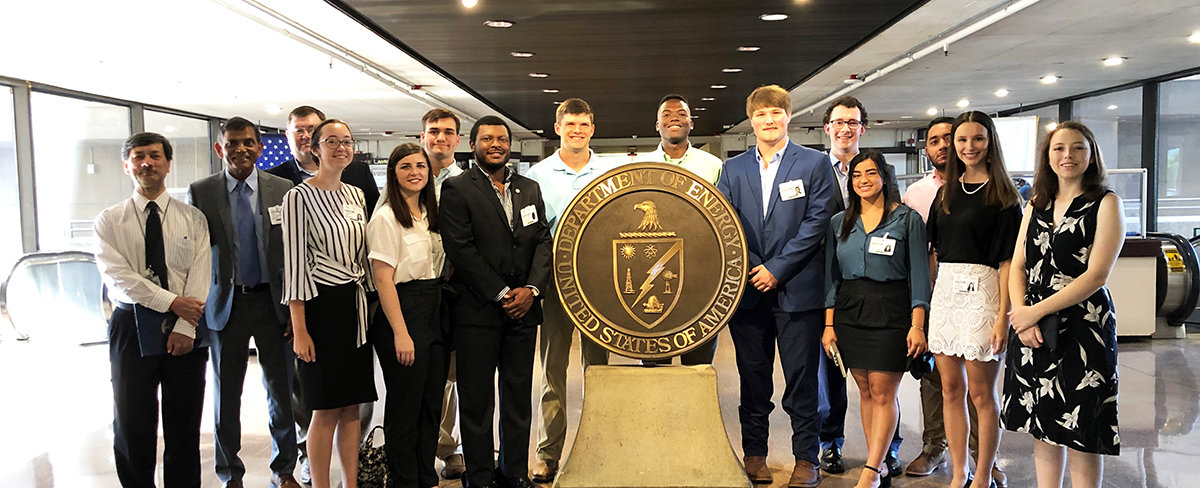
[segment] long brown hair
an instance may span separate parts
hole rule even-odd
[[[438,209],[432,164],[430,164],[428,155],[422,146],[414,143],[405,143],[394,148],[388,159],[386,181],[387,203],[391,208],[396,220],[405,228],[412,228],[413,219],[401,193],[401,185],[396,176],[396,168],[400,160],[414,154],[421,154],[425,159],[427,167],[427,178],[425,186],[421,191],[418,197],[419,202],[425,209],[429,224],[428,229],[432,232],[437,232]]]
[[[1084,196],[1089,199],[1095,199],[1108,190],[1106,182],[1106,171],[1102,162],[1100,150],[1093,132],[1085,124],[1075,121],[1066,121],[1058,125],[1047,134],[1039,149],[1038,160],[1034,178],[1032,203],[1036,208],[1047,209],[1058,195],[1059,181],[1057,174],[1052,169],[1049,158],[1052,140],[1055,134],[1064,130],[1072,130],[1080,133],[1085,139],[1089,146],[1089,164],[1084,173],[1081,183]]]
[[[848,163],[847,194],[846,208],[840,230],[838,239],[844,241],[848,238],[861,215],[862,207],[862,197],[855,192],[853,185],[854,179],[853,175],[856,166],[867,161],[872,161],[875,165],[882,183],[881,191],[884,197],[884,212],[880,222],[886,222],[890,214],[900,203],[899,193],[893,186],[895,179],[892,173],[892,167],[885,159],[880,150],[868,148],[861,151]]]
[[[989,183],[984,190],[984,205],[999,205],[1004,208],[1017,204],[1021,197],[1008,175],[994,123],[990,117],[979,111],[969,111],[961,114],[953,120],[951,132],[952,143],[946,170],[947,180],[941,191],[942,198],[941,209],[946,214],[950,214],[951,199],[959,192],[961,176],[966,170],[965,164],[959,159],[955,141],[958,128],[965,123],[973,122],[982,125],[987,132],[988,146],[984,161],[989,177]]]

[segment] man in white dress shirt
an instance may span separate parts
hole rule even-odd
[[[125,140],[122,155],[124,170],[131,178],[136,189],[132,197],[102,211],[95,220],[94,229],[99,241],[98,268],[115,306],[109,325],[109,344],[114,403],[114,453],[118,477],[123,487],[154,488],[159,414],[159,392],[161,388],[164,445],[163,478],[166,487],[200,487],[200,431],[208,350],[194,347],[203,337],[196,337],[210,283],[209,233],[204,215],[197,209],[168,196],[164,182],[172,163],[172,146],[166,138],[156,133],[137,133]],[[165,354],[142,356],[134,313],[135,305],[161,313],[171,312],[179,318],[167,326]]]

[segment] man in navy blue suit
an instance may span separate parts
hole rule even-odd
[[[754,483],[769,483],[773,480],[766,464],[769,415],[772,409],[774,353],[777,343],[786,384],[781,403],[792,423],[792,451],[796,461],[788,487],[815,487],[821,482],[818,467],[818,368],[824,317],[824,256],[822,243],[834,205],[835,178],[824,154],[789,142],[787,133],[791,110],[790,94],[776,85],[757,88],[747,99],[747,110],[758,144],[726,162],[717,186],[736,209],[747,236],[750,285],[729,325],[736,352],[741,390],[740,418],[746,472]]]

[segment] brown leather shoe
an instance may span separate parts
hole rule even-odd
[[[909,463],[904,473],[909,476],[920,477],[931,475],[937,470],[945,466],[946,460],[946,452],[943,451],[935,455],[922,451],[913,461]]]
[[[463,455],[456,453],[446,457],[443,461],[443,467],[440,474],[445,479],[460,479],[464,474],[466,469]]]
[[[773,480],[772,474],[766,464],[766,456],[746,456],[743,460],[744,468],[750,481],[757,484],[770,484]]]
[[[223,484],[223,488],[244,488],[242,480],[231,480]]]
[[[993,464],[992,471],[991,475],[992,475],[993,480],[998,488],[1007,488],[1007,476],[1000,468],[997,464]]]
[[[531,475],[532,481],[539,483],[549,483],[553,482],[556,476],[558,468],[558,462],[555,460],[539,460],[532,470]]]
[[[302,488],[302,485],[296,480],[292,474],[272,474],[270,481],[270,488]]]
[[[806,460],[798,460],[795,465],[794,469],[788,484],[789,488],[816,488],[821,481],[818,466]]]

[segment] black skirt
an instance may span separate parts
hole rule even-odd
[[[316,362],[298,361],[297,373],[305,408],[311,410],[328,410],[377,400],[374,378],[374,365],[370,345],[357,346],[358,321],[356,300],[357,284],[349,283],[335,286],[317,285],[318,296],[305,302],[306,327],[314,345]]]
[[[907,280],[879,282],[864,278],[842,282],[837,293],[834,310],[834,326],[837,337],[837,345],[847,368],[880,371],[903,372],[907,370],[907,335],[911,327],[911,302]]]

